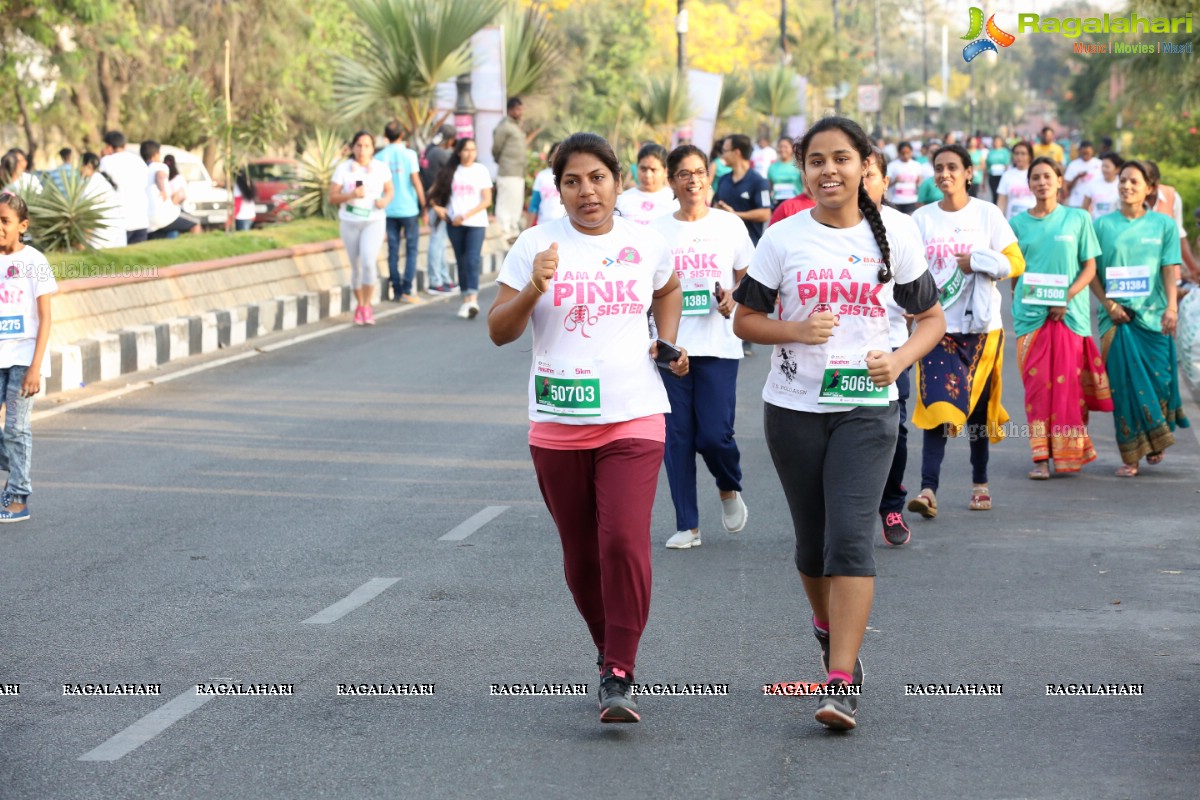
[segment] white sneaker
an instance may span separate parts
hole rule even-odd
[[[471,304],[469,303],[463,303],[457,313],[458,318],[465,319],[474,319],[474,313],[472,313]]]
[[[666,547],[672,549],[689,549],[693,547],[697,547],[701,545],[701,537],[698,530],[694,533],[689,530],[679,531],[667,540]]]
[[[736,492],[733,498],[721,500],[723,510],[722,519],[725,530],[730,533],[736,533],[744,530],[748,517],[748,509],[741,496],[740,492]]]
[[[468,319],[475,319],[480,311],[480,307],[478,303],[473,301],[468,304]]]

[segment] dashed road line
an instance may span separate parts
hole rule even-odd
[[[510,506],[489,506],[471,517],[438,539],[438,541],[461,541],[507,510]]]
[[[194,686],[145,716],[96,747],[79,757],[79,761],[115,761],[149,741],[186,716],[208,702],[215,695],[198,695]]]
[[[373,578],[356,589],[346,597],[305,620],[301,624],[329,624],[335,622],[347,614],[370,601],[397,582],[400,578]]]

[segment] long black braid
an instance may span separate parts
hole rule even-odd
[[[796,163],[803,169],[809,146],[814,136],[827,130],[837,129],[846,135],[865,163],[872,155],[872,145],[862,128],[853,120],[842,117],[825,117],[812,126],[796,144]],[[886,229],[879,211],[860,182],[858,189],[858,207],[868,222],[884,262],[878,273],[878,278],[881,283],[886,283],[893,278],[891,263],[890,249],[886,236]]]
[[[878,272],[878,279],[880,283],[886,283],[892,279],[893,275],[891,266],[890,249],[886,235],[886,230],[880,212],[868,195],[864,186],[860,183],[858,190],[858,207],[866,219],[882,255],[883,263]]]

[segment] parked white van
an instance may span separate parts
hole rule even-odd
[[[231,205],[227,190],[217,185],[212,179],[201,158],[187,151],[173,146],[163,145],[160,150],[164,156],[170,154],[174,156],[179,170],[187,182],[187,197],[182,207],[183,211],[197,217],[205,227],[223,227],[231,213]]]

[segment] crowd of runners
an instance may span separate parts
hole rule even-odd
[[[1107,140],[1060,144],[1047,127],[1035,142],[998,136],[873,142],[853,120],[823,118],[796,141],[723,136],[709,153],[686,143],[671,150],[647,141],[626,174],[607,140],[578,133],[550,147],[546,171],[536,176],[529,227],[514,238],[488,318],[490,338],[501,346],[534,331],[529,386],[529,442],[538,484],[561,538],[568,586],[598,650],[600,720],[637,723],[640,717],[633,685],[637,648],[649,611],[651,514],[659,465],[665,463],[675,514],[675,530],[664,542],[673,551],[700,546],[697,454],[711,474],[724,530],[736,534],[748,526],[734,416],[738,365],[755,344],[770,346],[770,369],[763,389],[765,438],[793,519],[796,566],[828,678],[815,717],[832,730],[854,729],[864,673],[859,653],[873,599],[875,536],[900,547],[911,539],[905,509],[931,521],[939,516],[939,479],[949,440],[966,437],[972,473],[971,493],[949,507],[986,513],[996,501],[988,479],[988,451],[1012,430],[1001,386],[1005,336],[1016,336],[1016,354],[1026,414],[1031,481],[1077,471],[1097,456],[1088,431],[1089,412],[1113,412],[1123,478],[1163,461],[1177,427],[1185,427],[1174,340],[1182,298],[1200,277],[1182,222],[1182,200],[1150,161],[1122,158]],[[908,424],[922,431],[919,492],[910,495],[905,482]],[[1092,299],[1099,308],[1099,343],[1092,339]],[[1012,304],[1003,302],[1002,281],[1012,283]]]

